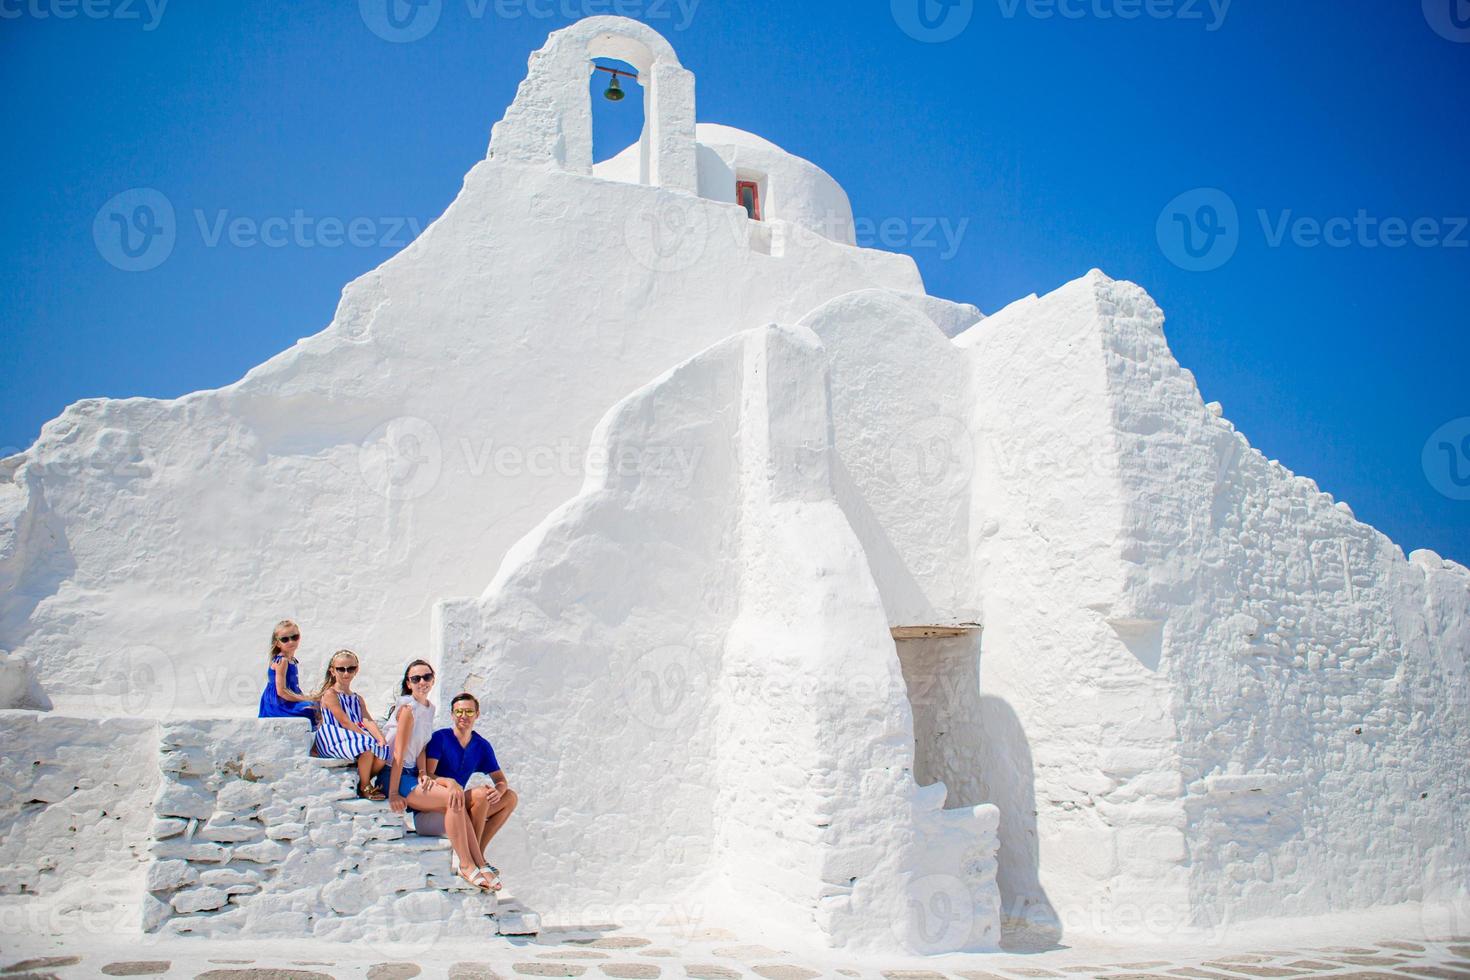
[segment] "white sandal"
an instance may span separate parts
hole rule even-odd
[[[487,864],[476,869],[473,877],[483,877],[487,878],[489,890],[495,892],[502,890],[504,884],[500,881],[498,869],[493,866]]]

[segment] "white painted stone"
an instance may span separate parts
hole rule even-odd
[[[539,915],[527,912],[525,913],[503,913],[496,916],[497,931],[502,935],[513,936],[535,935],[539,933],[541,928]]]
[[[244,845],[234,848],[233,856],[238,859],[267,864],[283,860],[292,851],[289,847],[276,841],[270,840],[262,840],[255,843]]]
[[[377,895],[401,892],[411,892],[424,888],[426,884],[426,873],[416,861],[386,859],[372,864],[364,868],[362,877],[364,885],[370,894]]]
[[[391,821],[380,820],[375,817],[354,817],[352,824],[352,843],[361,844],[371,841],[394,841],[402,839],[405,835],[403,824],[395,815]]]
[[[241,814],[251,813],[272,799],[272,791],[267,784],[260,782],[252,782],[243,780],[231,780],[219,790],[216,805],[217,809],[223,812]]]
[[[141,901],[141,925],[143,932],[148,933],[155,932],[169,919],[173,912],[171,905],[151,895],[144,895]]]
[[[221,822],[212,820],[205,823],[197,832],[197,836],[205,840],[226,843],[240,843],[261,840],[265,835],[265,829],[259,822],[243,823],[230,820]]]
[[[369,906],[378,897],[368,889],[364,875],[349,875],[329,882],[322,887],[321,897],[323,902],[334,911],[342,915],[355,915]]]
[[[171,780],[162,786],[154,803],[154,813],[161,817],[179,817],[205,819],[213,815],[215,806],[213,794],[207,793],[198,787]]]
[[[182,859],[193,862],[208,863],[226,863],[230,858],[230,848],[219,844],[171,839],[155,842],[149,846],[149,852],[157,859]]]
[[[305,817],[306,809],[301,803],[279,803],[260,808],[255,817],[270,827],[285,824],[300,823],[310,818]],[[328,810],[328,819],[330,815]]]
[[[259,884],[263,878],[263,874],[260,869],[247,867],[239,868],[220,868],[200,871],[199,882],[204,885],[223,888],[238,885]]]
[[[303,823],[287,823],[269,826],[266,830],[266,836],[273,840],[285,841],[289,842],[305,836],[308,831]]]
[[[201,750],[185,748],[165,752],[159,756],[159,769],[165,773],[194,775],[198,776],[213,772],[213,765],[207,754]]]
[[[212,887],[198,887],[176,893],[169,902],[177,913],[184,914],[217,909],[225,905],[229,898],[224,890]]]
[[[308,835],[313,845],[328,847],[338,847],[346,844],[352,839],[353,827],[348,821],[330,822],[313,827]]]
[[[359,799],[352,799],[333,803],[334,808],[340,812],[355,815],[362,815],[379,816],[386,812],[392,815],[386,803]]]
[[[149,866],[145,881],[145,888],[152,892],[174,890],[193,883],[199,879],[199,872],[182,859],[155,860]]]
[[[180,818],[162,818],[154,820],[150,834],[153,840],[160,840],[182,834],[187,826],[187,821]]]
[[[321,825],[337,822],[340,818],[334,808],[330,806],[320,805],[314,805],[306,807],[304,820],[310,826],[314,828]]]

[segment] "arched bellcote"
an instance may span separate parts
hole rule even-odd
[[[591,175],[593,162],[592,117],[587,85],[595,57],[626,61],[637,70],[644,95],[644,128],[640,145],[640,181],[645,184],[698,193],[698,172],[696,151],[694,75],[682,66],[667,39],[639,21],[613,16],[587,18],[550,35],[545,46],[530,56],[528,72],[504,118],[493,127],[489,155],[497,159],[547,163],[575,173]]]

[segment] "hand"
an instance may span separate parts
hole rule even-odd
[[[436,786],[437,782],[435,777],[431,775],[425,775],[418,783],[426,790],[431,790]]]
[[[400,814],[404,813],[407,807],[405,799],[395,792],[389,797],[389,806],[393,813]]]
[[[490,786],[486,788],[486,801],[492,806],[498,804],[503,797],[503,791],[497,786]]]

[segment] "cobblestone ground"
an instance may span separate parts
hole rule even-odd
[[[396,958],[381,957],[359,945],[191,940],[151,940],[139,945],[75,941],[75,937],[0,936],[0,980],[64,980],[105,975],[211,980],[408,980],[414,978],[464,980],[516,980],[527,977],[639,980],[827,980],[1020,980],[1103,977],[1113,980],[1254,980],[1258,978],[1333,977],[1349,980],[1470,979],[1470,936],[1405,939],[1383,938],[1350,945],[1289,944],[1167,959],[1086,958],[1084,949],[1064,948],[1029,954],[1003,953],[946,957],[924,966],[886,962],[832,964],[739,938],[723,930],[705,929],[690,937],[656,939],[622,933],[548,932],[529,940],[492,939],[476,945],[436,946]]]

